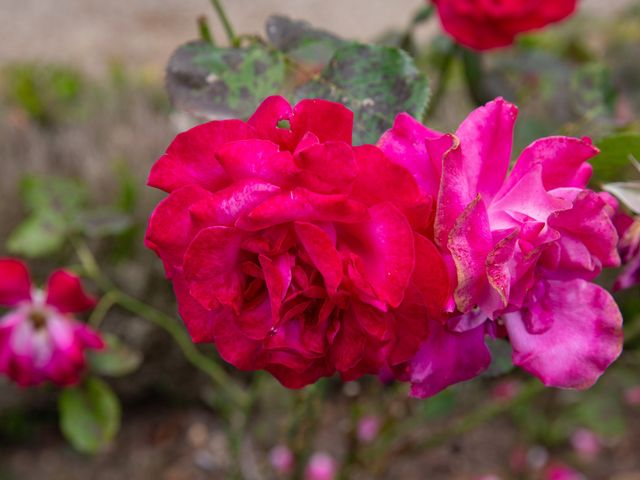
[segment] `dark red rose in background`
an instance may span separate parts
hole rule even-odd
[[[184,322],[195,342],[214,342],[223,358],[242,370],[267,369],[287,387],[297,388],[338,372],[347,380],[409,361],[428,334],[428,318],[438,318],[451,291],[444,261],[429,237],[433,223],[433,202],[419,190],[411,173],[392,162],[375,146],[351,147],[353,113],[340,104],[317,100],[304,100],[293,108],[281,97],[269,97],[247,123],[238,120],[212,121],[180,134],[152,169],[149,184],[170,193],[151,216],[145,242],[162,258],[168,277],[172,280]]]
[[[577,0],[432,0],[436,7],[443,27],[458,43],[475,50],[486,50],[511,45],[518,34],[540,28],[568,17],[576,10]]]

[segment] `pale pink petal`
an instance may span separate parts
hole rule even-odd
[[[546,296],[536,299],[536,307],[552,318],[552,326],[542,334],[533,334],[528,331],[523,320],[523,311],[505,315],[505,323],[513,349],[513,362],[541,379],[546,386],[583,389],[592,386],[604,371],[621,354],[622,344],[622,319],[619,309],[610,294],[600,287],[580,279],[565,282],[553,281],[545,282]]]

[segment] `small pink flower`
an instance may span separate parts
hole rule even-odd
[[[589,459],[597,456],[601,450],[601,443],[599,438],[593,431],[586,429],[578,429],[571,435],[571,443],[577,454],[584,458]]]
[[[269,457],[270,463],[276,472],[281,475],[287,475],[293,472],[294,466],[294,455],[288,447],[283,445],[278,445],[271,450]]]
[[[545,470],[543,480],[585,480],[585,478],[582,474],[568,466],[560,464],[554,464]]]
[[[370,443],[374,441],[377,437],[380,429],[380,419],[376,416],[370,415],[362,418],[358,423],[357,432],[357,436],[360,441],[364,443]]]
[[[318,452],[313,454],[309,462],[305,471],[305,480],[332,480],[335,478],[336,470],[336,463],[332,456],[324,452]]]
[[[79,278],[63,270],[58,270],[50,276],[45,291],[33,288],[27,267],[16,259],[0,259],[0,305],[12,308],[0,318],[0,371],[22,386],[32,386],[49,380],[60,386],[73,385],[79,381],[85,367],[85,349],[102,349],[105,345],[99,335],[84,324],[75,320],[71,314],[87,310],[95,306],[95,301],[83,291]]]
[[[508,401],[512,399],[519,393],[520,389],[520,382],[513,380],[504,380],[499,382],[492,388],[491,392],[491,396],[494,400],[503,401]]]
[[[625,399],[626,403],[630,406],[640,406],[640,385],[637,385],[626,390],[624,394]]]

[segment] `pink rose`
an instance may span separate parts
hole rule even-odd
[[[12,259],[0,259],[0,305],[12,308],[0,318],[0,371],[22,386],[30,386],[49,381],[61,386],[73,385],[79,381],[85,368],[85,349],[102,349],[105,345],[99,335],[84,324],[75,320],[71,314],[84,311],[94,307],[95,301],[85,293],[78,278],[63,270],[56,271],[50,277],[45,291],[33,289],[28,270],[22,262]]]
[[[486,50],[511,45],[518,34],[529,31],[539,29],[547,25],[564,19],[574,13],[578,0],[432,0],[437,9],[444,30],[449,34],[459,43],[467,47],[477,50]]]
[[[379,145],[386,155],[412,172],[425,195],[437,197],[434,231],[435,242],[449,260],[456,285],[450,300],[450,320],[438,330],[433,330],[401,377],[412,380],[414,396],[428,396],[453,383],[471,378],[484,370],[490,364],[490,355],[484,343],[484,336],[508,337],[513,348],[513,362],[538,377],[548,386],[571,388],[588,388],[620,354],[622,346],[622,318],[616,303],[607,291],[591,282],[603,268],[619,265],[620,259],[616,248],[618,237],[612,221],[614,207],[608,194],[598,194],[586,188],[592,167],[586,162],[599,152],[587,138],[550,137],[536,141],[525,149],[509,173],[516,107],[500,98],[471,113],[454,135],[445,135],[427,128],[405,114],[399,115],[393,128],[381,137]]]

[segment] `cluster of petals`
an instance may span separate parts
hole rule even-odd
[[[268,97],[247,122],[236,120],[212,121],[178,135],[150,172],[149,184],[169,193],[151,215],[145,243],[160,256],[176,293],[182,318],[195,342],[214,342],[223,359],[243,370],[267,369],[284,385],[295,389],[338,372],[346,381],[408,363],[428,334],[427,318],[440,316],[450,292],[445,262],[429,237],[434,210],[433,199],[422,193],[409,171],[386,158],[374,145],[352,147],[353,113],[340,104],[319,100],[303,100],[293,108],[283,97]]]
[[[8,308],[8,312],[0,317],[0,371],[21,386],[32,386],[49,381],[61,386],[75,385],[82,378],[86,364],[85,353],[86,349],[100,349],[105,347],[101,337],[86,325],[74,319],[72,315],[93,308],[96,301],[85,293],[78,277],[64,270],[57,270],[49,278],[45,292],[33,287],[27,267],[17,259],[0,259],[0,306]]]
[[[459,43],[474,50],[487,50],[511,45],[518,34],[529,31],[539,29],[547,25],[564,19],[574,13],[577,5],[577,0],[432,0],[437,9],[443,29]]]
[[[508,174],[517,109],[500,98],[473,112],[453,135],[432,131],[404,113],[376,145],[352,146],[352,113],[342,105],[321,100],[304,100],[293,107],[282,97],[269,97],[246,123],[239,120],[212,121],[180,134],[153,167],[148,183],[169,193],[151,215],[145,243],[160,256],[174,287],[182,317],[194,341],[215,343],[222,358],[243,370],[267,369],[286,386],[296,389],[337,372],[347,381],[372,373],[412,382],[412,394],[423,398],[481,373],[491,361],[485,338],[508,338],[513,348],[513,362],[553,386],[584,389],[594,383],[621,351],[621,315],[610,294],[592,282],[604,267],[618,266],[617,235],[612,219],[617,205],[609,194],[598,194],[585,188],[592,171],[587,161],[598,152],[588,139],[557,137],[541,139],[526,148]]]
[[[617,207],[615,200],[606,193],[596,193],[586,188],[592,170],[588,160],[599,153],[588,138],[549,137],[535,141],[522,152],[509,172],[517,108],[500,98],[470,113],[454,135],[440,133],[427,128],[406,114],[399,114],[392,129],[380,139],[379,146],[387,156],[412,172],[424,193],[437,198],[434,226],[434,239],[455,278],[455,287],[448,306],[449,316],[439,333],[430,335],[404,373],[405,378],[413,382],[413,395],[429,396],[450,384],[473,377],[490,365],[490,355],[485,343],[485,336],[508,338],[513,348],[513,362],[541,379],[546,385],[567,388],[586,388],[592,385],[607,367],[619,356],[622,346],[622,318],[616,303],[607,291],[592,282],[604,267],[619,266],[620,260],[617,249],[618,236],[612,220]]]

